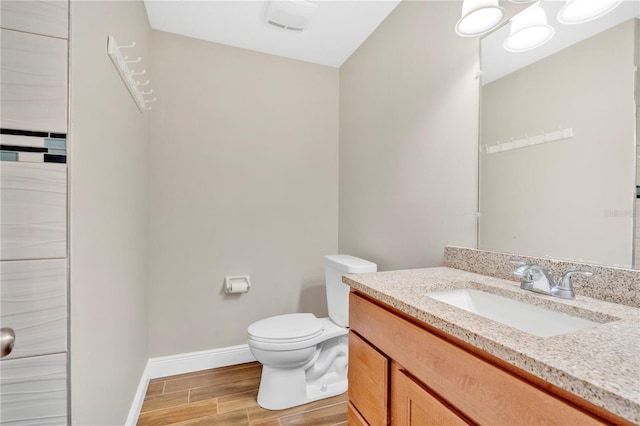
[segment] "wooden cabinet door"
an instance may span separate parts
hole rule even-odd
[[[348,403],[348,408],[347,417],[349,426],[369,426],[366,421],[355,408],[352,403]]]
[[[387,358],[355,333],[349,332],[349,367],[348,374],[349,388],[348,392],[349,400],[368,424],[374,426],[387,424],[388,418],[387,402],[388,398],[388,376],[389,362]]]
[[[455,412],[450,409],[443,403],[415,381],[404,373],[400,368],[394,365],[391,375],[391,424],[399,426],[432,426],[449,425],[453,426],[470,424]]]

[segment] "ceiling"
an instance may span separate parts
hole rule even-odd
[[[319,6],[312,17],[309,27],[300,32],[277,28],[265,22],[265,16],[269,2],[265,0],[188,1],[184,0],[144,0],[150,26],[154,29],[251,50],[323,65],[339,68],[393,10],[401,0],[316,0]]]
[[[540,4],[546,12],[548,24],[555,28],[555,34],[551,40],[543,46],[529,51],[516,53],[508,52],[503,48],[503,42],[509,35],[510,27],[507,23],[497,30],[482,38],[481,43],[481,55],[483,76],[482,80],[483,84],[487,84],[517,70],[566,48],[614,26],[633,18],[640,18],[640,0],[624,0],[611,12],[595,20],[577,25],[567,25],[559,23],[556,18],[559,11],[565,5],[565,0],[546,0]]]

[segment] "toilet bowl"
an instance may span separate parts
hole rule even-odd
[[[299,313],[280,315],[258,321],[248,326],[248,345],[255,358],[263,364],[262,374],[258,396],[258,404],[265,409],[276,410],[284,409],[341,394],[347,390],[348,344],[348,301],[349,287],[342,283],[342,274],[349,273],[375,272],[377,268],[376,264],[349,255],[333,255],[325,257],[325,280],[329,318],[318,318],[310,313]]]

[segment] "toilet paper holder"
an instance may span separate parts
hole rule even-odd
[[[224,289],[225,293],[230,294],[247,293],[251,287],[250,277],[247,275],[243,276],[229,276],[225,277],[224,284]]]

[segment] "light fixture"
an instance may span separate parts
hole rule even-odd
[[[548,25],[546,14],[543,8],[536,4],[515,15],[511,20],[510,27],[510,35],[505,41],[503,47],[510,52],[521,52],[536,48],[548,42],[553,36],[555,32],[554,28]]]
[[[267,23],[276,27],[293,31],[302,31],[308,28],[312,16],[318,7],[318,2],[307,0],[275,0],[269,2],[265,19]]]
[[[560,10],[557,16],[557,20],[564,24],[577,24],[587,22],[598,18],[608,13],[618,6],[623,0],[568,0],[564,7]]]
[[[461,36],[466,37],[478,36],[494,29],[501,23],[504,16],[504,9],[499,7],[498,0],[463,0],[461,19],[457,23],[455,27],[456,33]]]

